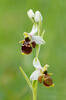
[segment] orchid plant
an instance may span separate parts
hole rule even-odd
[[[33,24],[32,28],[30,32],[24,32],[24,40],[19,41],[20,44],[21,42],[21,54],[23,55],[25,55],[23,54],[28,55],[32,52],[33,48],[36,49],[36,55],[33,61],[33,65],[35,69],[35,70],[31,75],[29,79],[28,77],[24,71],[21,66],[19,68],[28,84],[32,91],[33,95],[33,100],[37,100],[37,88],[38,82],[42,83],[43,85],[47,87],[51,87],[54,86],[53,81],[51,77],[52,73],[48,73],[48,69],[49,65],[47,64],[43,66],[45,67],[42,67],[38,58],[40,49],[40,46],[45,44],[45,40],[43,38],[45,32],[46,31],[42,29],[42,24],[43,18],[40,12],[38,11],[35,12],[35,14],[31,8],[27,13],[27,14],[29,18],[32,22]]]

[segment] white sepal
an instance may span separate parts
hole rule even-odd
[[[32,36],[32,41],[35,41],[37,45],[38,44],[41,45],[41,44],[45,44],[45,42],[42,37],[38,36]]]
[[[41,70],[42,68],[40,63],[37,57],[35,59],[34,57],[33,64],[33,65],[36,69]]]
[[[27,10],[27,14],[30,19],[32,19],[34,17],[34,13],[32,9],[31,8],[28,12]]]
[[[33,72],[30,77],[30,80],[38,80],[38,77],[41,75],[40,70],[37,70]]]
[[[35,17],[34,15],[35,22],[39,22],[41,20],[42,22],[42,16],[40,12],[38,11],[35,12]]]
[[[33,35],[36,33],[37,33],[37,25],[33,25],[31,32],[28,34]]]

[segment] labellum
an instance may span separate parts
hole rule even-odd
[[[26,54],[30,54],[32,51],[32,47],[30,43],[30,39],[28,37],[26,38],[25,38],[24,42],[21,47],[22,52]]]
[[[47,74],[48,75],[44,75],[44,79],[43,84],[47,87],[49,87],[53,85],[53,82],[51,77]]]
[[[41,83],[42,83],[47,87],[53,86],[53,81],[51,77],[48,73],[46,69],[43,73],[43,75],[38,77],[38,81]]]
[[[22,52],[25,54],[30,54],[32,51],[32,47],[35,48],[36,47],[36,43],[33,41],[32,43],[29,37],[26,37],[25,40],[24,39],[21,47]]]
[[[32,51],[32,47],[29,45],[25,46],[27,45],[23,45],[21,48],[22,52],[26,54],[30,54]]]

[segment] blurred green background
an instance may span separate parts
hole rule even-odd
[[[46,31],[44,38],[46,42],[46,44],[45,46],[41,46],[41,51],[39,57],[40,60],[42,65],[46,64],[46,63],[50,65],[49,72],[53,72],[54,74],[52,77],[54,81],[55,85],[55,87],[53,88],[47,88],[42,85],[43,84],[38,84],[38,100],[66,100],[66,0],[0,0],[0,100],[32,100],[32,95],[31,91],[26,82],[24,78],[19,70],[19,66],[21,65],[28,76],[29,78],[34,69],[32,63],[33,59],[35,55],[35,51],[33,50],[32,54],[28,56],[22,56],[21,54],[20,45],[18,42],[23,39],[23,32],[25,31],[29,32],[31,30],[32,24],[27,15],[27,9],[28,11],[31,7],[34,11],[38,10],[42,13],[43,17],[43,26]]]

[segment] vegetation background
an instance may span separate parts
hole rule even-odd
[[[41,46],[41,51],[39,57],[40,60],[42,65],[47,64],[49,64],[50,65],[49,72],[53,72],[55,74],[51,77],[54,79],[55,87],[53,88],[47,88],[42,85],[44,84],[38,84],[38,100],[66,100],[66,0],[0,0],[0,100],[32,100],[32,95],[31,91],[26,82],[24,78],[19,70],[19,66],[22,66],[24,70],[28,76],[29,78],[34,69],[32,63],[33,59],[35,55],[35,51],[33,50],[32,54],[31,54],[28,56],[22,56],[21,53],[21,46],[18,42],[23,39],[23,32],[25,31],[29,32],[31,30],[32,24],[27,15],[27,11],[31,8],[35,11],[38,10],[42,13],[43,17],[43,26],[46,31],[44,38],[46,42],[46,44],[45,46]]]

